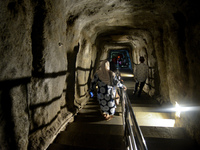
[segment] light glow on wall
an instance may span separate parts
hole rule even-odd
[[[192,111],[200,111],[200,107],[198,106],[183,106],[185,107],[181,106],[179,106],[181,105],[177,103],[179,102],[175,102],[175,108],[171,108],[170,110],[171,112],[175,112],[175,116],[179,118],[181,117],[181,112]]]
[[[176,109],[175,116],[179,118],[180,118],[181,110],[181,109],[180,105],[176,102],[175,103],[175,111]]]
[[[133,74],[121,73],[121,77],[134,77],[134,75]]]

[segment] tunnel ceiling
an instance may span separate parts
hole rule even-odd
[[[115,46],[117,43],[123,45],[126,43],[132,47],[138,46],[147,41],[150,36],[152,31],[156,28],[162,28],[164,24],[173,24],[174,20],[172,15],[177,9],[177,3],[181,5],[181,1],[168,2],[167,0],[133,0],[105,0],[101,1],[97,0],[93,1],[89,0],[79,1],[73,1],[67,3],[70,8],[68,13],[67,22],[69,28],[73,24],[75,28],[75,33],[77,37],[82,34],[84,37],[89,39],[92,44],[96,43],[100,43],[104,45],[111,45]]]

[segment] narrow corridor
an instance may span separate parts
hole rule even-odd
[[[113,146],[117,142],[119,148],[123,138],[121,128],[121,111],[119,106],[114,118],[110,122],[102,121],[99,115],[98,105],[94,99],[90,99],[88,92],[92,78],[99,67],[101,61],[106,59],[117,63],[118,67],[134,70],[136,65],[140,63],[139,58],[144,57],[145,63],[149,68],[148,78],[144,87],[144,92],[141,98],[132,95],[134,84],[131,74],[123,73],[123,78],[128,88],[128,94],[137,119],[148,145],[148,149],[155,149],[155,145],[162,150],[171,144],[176,149],[187,148],[187,142],[183,140],[186,136],[185,132],[200,145],[200,75],[200,11],[198,1],[184,0],[60,0],[0,0],[0,125],[0,150],[36,150],[57,149],[51,147],[63,141],[64,149],[82,147],[88,150],[89,146],[93,149],[95,137],[100,138],[107,138],[106,143],[96,140],[96,146],[110,148],[109,143]],[[190,111],[181,112],[179,117],[174,117],[174,112],[167,110],[171,105],[182,108],[191,107]],[[110,128],[117,128],[121,133],[109,132]],[[105,132],[98,129],[102,127],[112,135],[107,137]],[[115,140],[111,144],[109,138]],[[81,145],[89,141],[91,144]],[[72,138],[74,143],[69,143]],[[90,136],[94,141],[90,142]],[[174,145],[174,139],[178,140]],[[80,134],[71,134],[75,132]]]

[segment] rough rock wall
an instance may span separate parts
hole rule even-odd
[[[28,146],[29,124],[29,116],[27,110],[28,101],[27,86],[30,82],[32,67],[32,60],[31,41],[31,37],[33,17],[33,9],[30,1],[13,1],[10,0],[6,1],[0,1],[0,65],[0,127],[0,149],[19,149],[26,150]]]
[[[195,2],[191,3],[188,1],[183,2],[185,3],[180,3],[179,7],[171,9],[171,16],[168,16],[168,20],[164,21],[162,26],[163,27],[153,31],[155,48],[157,58],[160,84],[160,94],[163,96],[160,100],[161,103],[169,102],[173,104],[176,102],[185,107],[190,106],[195,108],[188,112],[182,112],[180,118],[176,118],[176,126],[185,127],[190,135],[194,138],[200,143],[200,132],[198,127],[200,123],[198,119],[200,115],[199,112],[199,108],[195,109],[196,106],[199,107],[199,88],[200,90],[199,81],[200,70],[199,63],[200,65],[199,56],[199,42],[197,42],[199,38],[199,31],[197,31],[199,27],[199,21],[200,13]]]
[[[71,78],[67,69],[68,66],[66,48],[67,50],[66,39],[66,32],[65,1],[42,0],[30,1],[11,0],[7,1],[0,1],[0,30],[1,36],[0,45],[0,100],[0,114],[1,118],[0,135],[0,149],[44,149],[46,148],[65,122],[72,116],[72,112],[66,96],[66,93],[71,92],[67,88],[66,79]]]
[[[66,34],[65,1],[43,0],[39,0],[37,1],[33,1],[33,5],[34,13],[31,38],[32,40],[32,50],[33,60],[32,64],[33,68],[31,81],[28,85],[28,94],[29,106],[30,122],[29,145],[28,149],[44,149],[51,143],[53,138],[59,131],[62,125],[72,116],[72,112],[69,111],[69,104],[67,103],[66,94],[68,92],[66,83],[66,79],[70,74],[67,69],[67,56],[66,51],[67,47],[66,42]]]
[[[181,117],[177,118],[176,125],[186,127],[186,128],[190,135],[194,138],[200,143],[200,132],[199,127],[200,123],[199,119],[200,115],[199,107],[200,103],[199,98],[200,100],[200,84],[199,86],[200,80],[200,58],[199,60],[200,54],[199,50],[200,46],[199,41],[200,36],[199,31],[200,23],[199,18],[200,20],[200,12],[197,6],[198,6],[197,2],[185,2],[179,12],[175,13],[174,17],[179,27],[177,30],[171,29],[176,35],[174,42],[178,43],[178,47],[176,47],[176,53],[170,60],[174,62],[174,66],[170,73],[171,79],[170,78],[171,83],[170,85],[174,84],[170,89],[170,98],[172,102],[176,101],[182,106],[192,106],[194,109],[188,112],[182,112]],[[173,40],[173,37],[169,38]],[[178,58],[174,56],[176,55]]]
[[[81,40],[80,38],[80,50],[77,56],[76,69],[75,76],[76,80],[75,85],[75,104],[77,107],[81,107],[85,105],[89,98],[88,91],[90,85],[91,79],[91,72],[94,68],[95,58],[95,52],[96,51],[92,50],[91,43],[89,43],[88,39],[85,39]]]

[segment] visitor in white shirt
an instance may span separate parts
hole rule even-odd
[[[135,90],[133,92],[134,96],[137,92],[137,90],[140,83],[140,88],[138,92],[138,97],[140,97],[142,90],[145,84],[146,80],[148,76],[148,66],[145,64],[144,63],[145,60],[144,57],[141,56],[139,60],[140,60],[140,64],[136,65],[135,69],[134,70],[134,77],[136,81],[135,86]]]

